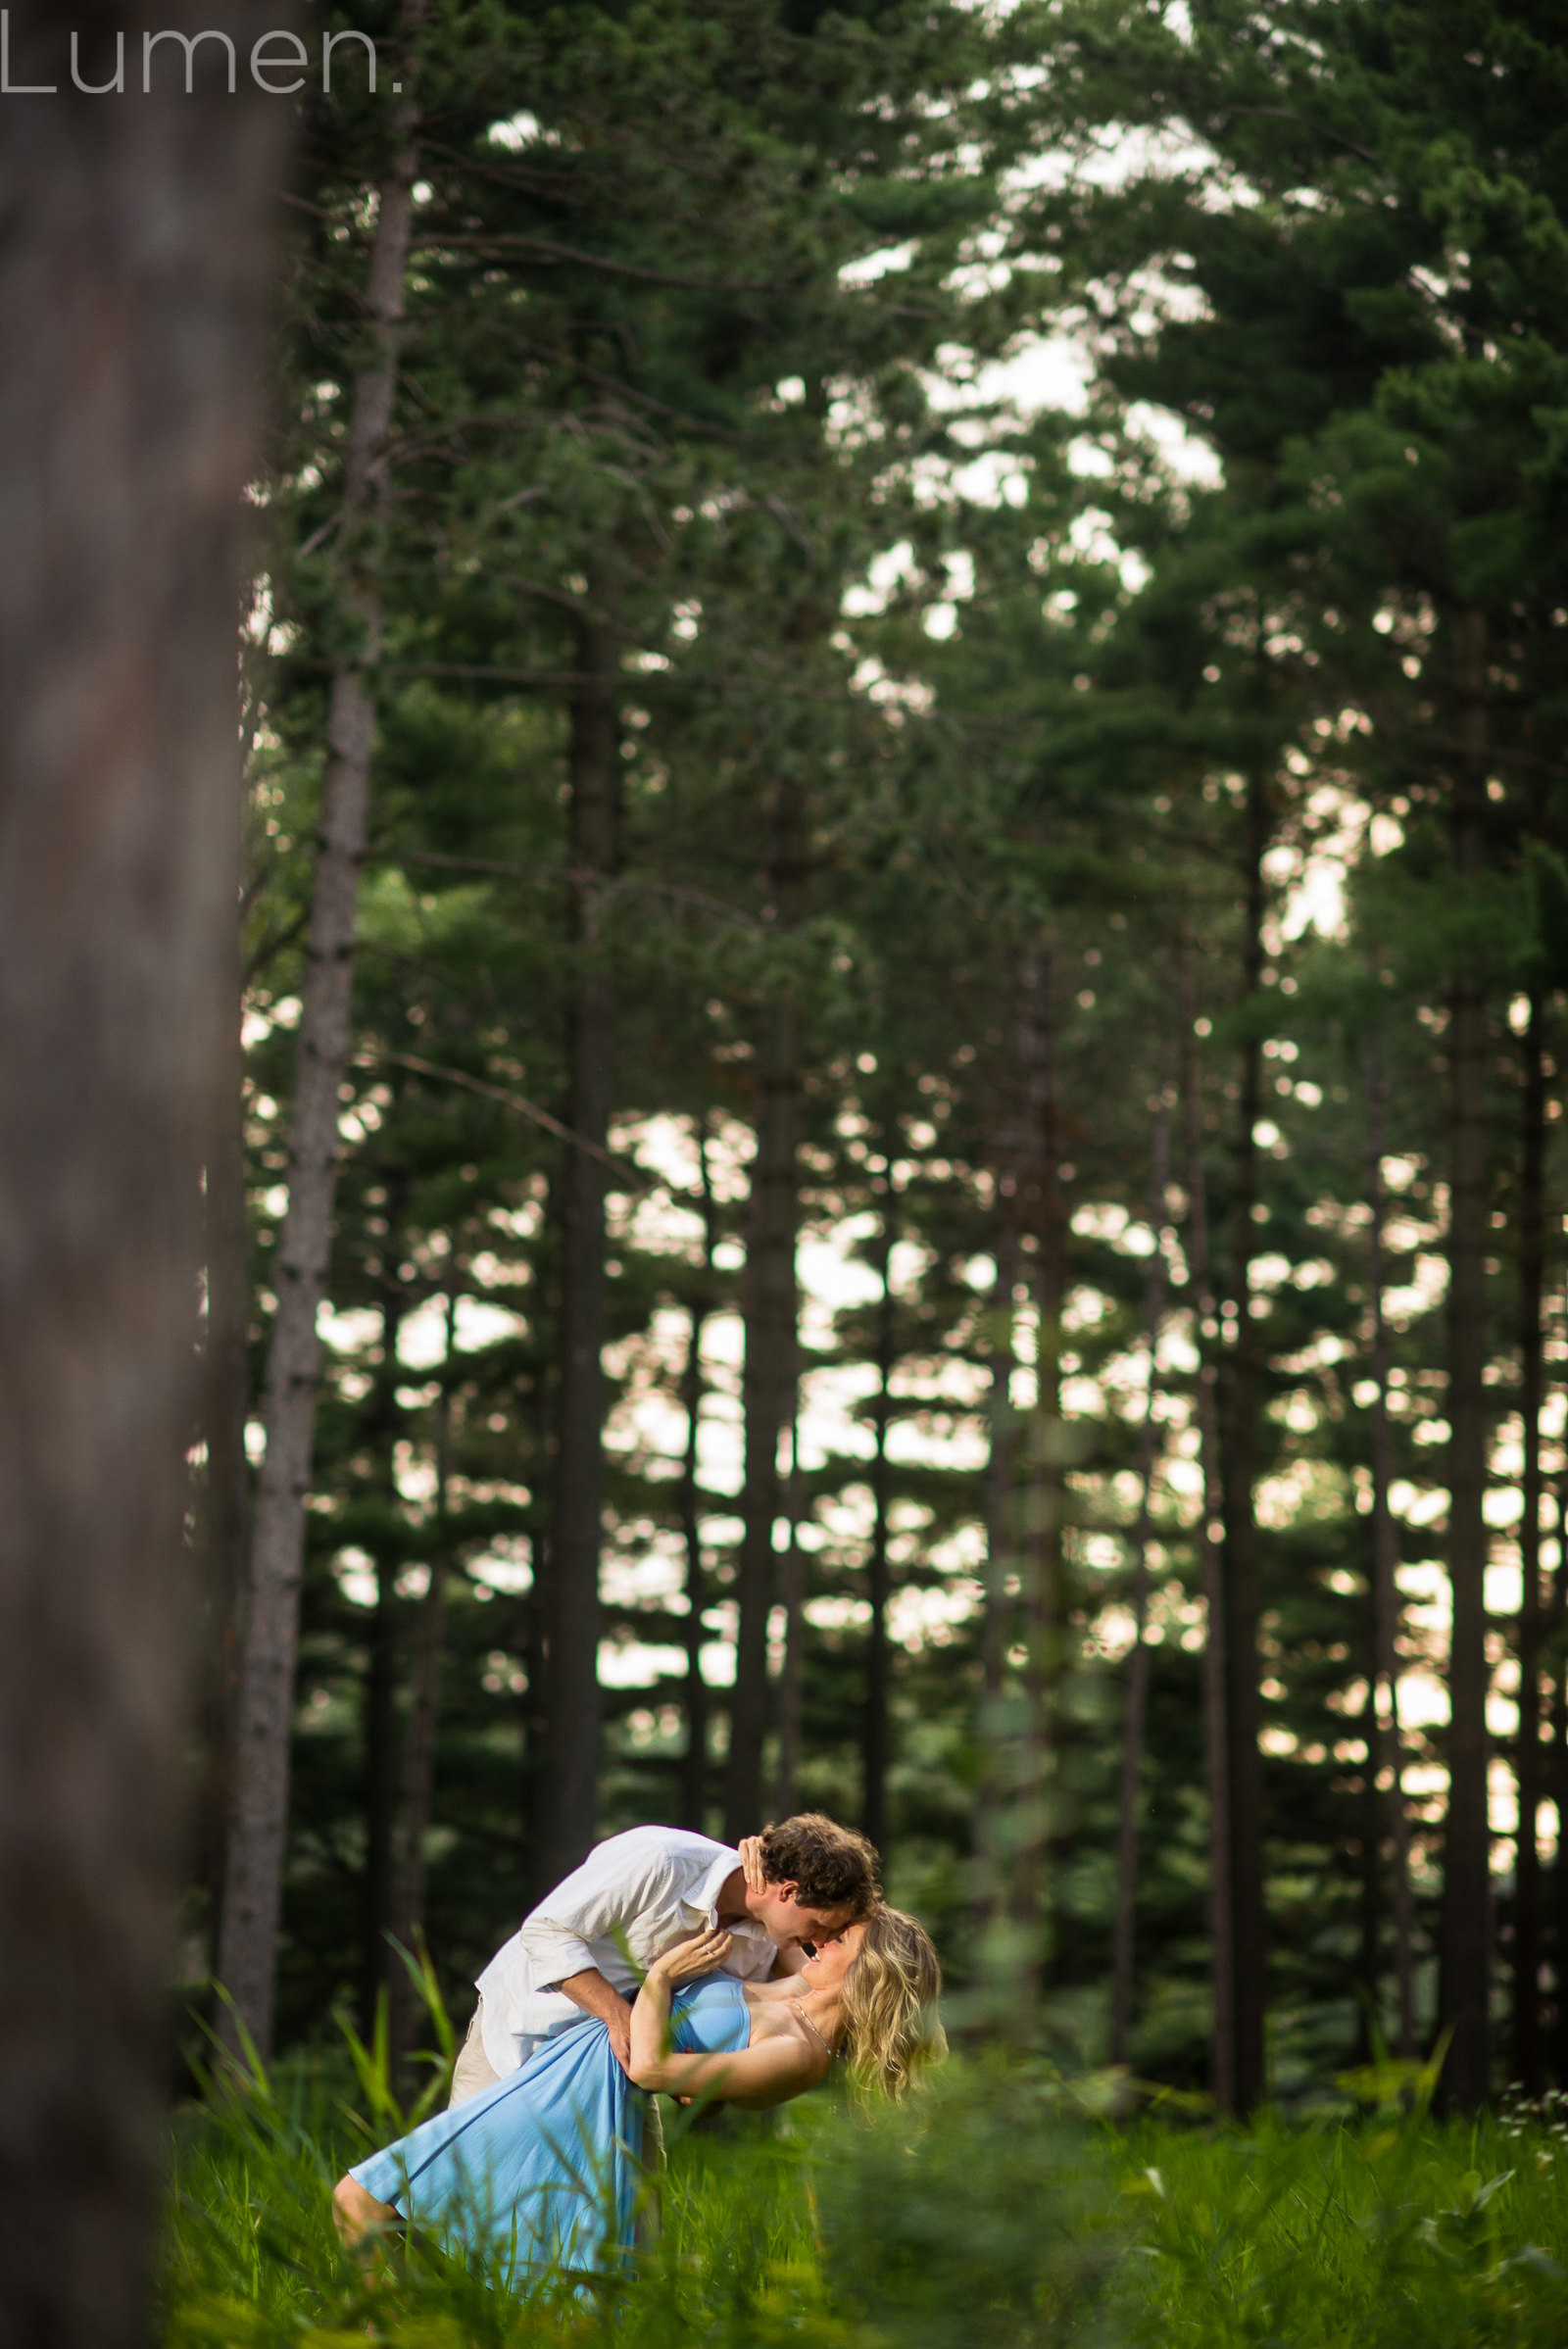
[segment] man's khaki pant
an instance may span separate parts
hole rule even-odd
[[[496,2083],[500,2080],[485,2051],[482,2034],[482,1998],[478,2003],[455,2067],[449,2109],[453,2109]],[[660,2101],[657,2095],[649,2095],[646,2101],[643,2137],[643,2167],[655,2178],[665,2170],[666,2160]],[[647,2197],[638,2226],[638,2242],[648,2243],[658,2235],[660,2221],[657,2189]]]

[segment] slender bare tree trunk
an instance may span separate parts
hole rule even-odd
[[[203,1495],[204,1652],[202,1665],[204,1768],[200,1868],[209,1905],[207,1924],[208,1964],[217,1969],[239,1688],[249,1486],[245,1432],[248,1397],[248,1248],[243,1112],[238,910],[228,941],[229,1017],[225,1020],[223,1084],[216,1108],[205,1172],[206,1342],[204,1351],[202,1423],[207,1454]]]
[[[778,1512],[778,1447],[793,1415],[797,1352],[798,1295],[795,1263],[798,1214],[796,1164],[800,1046],[798,1007],[786,987],[763,1005],[757,1060],[757,1126],[745,1283],[746,1348],[743,1381],[745,1450],[741,1545],[736,1589],[739,1610],[725,1809],[727,1837],[732,1841],[754,1830],[761,1805],[761,1766],[767,1694],[767,1622],[773,1594],[773,1534]],[[776,800],[772,881],[773,920],[782,935],[797,926],[803,909],[805,873],[804,807],[794,782],[781,782]]]
[[[0,2203],[5,2243],[0,2343],[10,2349],[137,2349],[145,2339],[159,2173],[194,1592],[180,1536],[193,1416],[201,1170],[231,1071],[235,603],[241,588],[241,496],[252,463],[279,135],[287,110],[206,87],[101,104],[65,86],[53,97],[8,97],[0,156],[0,311],[12,323],[0,354]],[[196,28],[190,9],[87,3],[73,12],[85,59],[171,23]],[[12,9],[12,81],[60,81],[61,20]],[[237,7],[226,21],[244,43],[267,20]]]
[[[382,1264],[381,1356],[367,1435],[373,1464],[370,1497],[380,1510],[380,1533],[374,1543],[375,1597],[368,1629],[364,1707],[363,1813],[366,1825],[366,1863],[362,1891],[362,2024],[367,2033],[373,2028],[379,1998],[391,1991],[396,1961],[385,1936],[394,1924],[397,1808],[397,1707],[398,1656],[396,1581],[402,1564],[396,1460],[399,1415],[396,1394],[400,1376],[397,1358],[403,1300],[395,1286],[401,1199],[388,1211],[387,1260]]]
[[[1224,1593],[1220,1544],[1221,1477],[1214,1373],[1203,1325],[1214,1320],[1209,1255],[1200,1082],[1196,1047],[1196,985],[1191,938],[1184,923],[1181,944],[1181,1063],[1188,1201],[1187,1252],[1189,1293],[1194,1310],[1194,1340],[1200,1355],[1195,1395],[1203,1483],[1197,1546],[1207,1620],[1203,1671],[1206,1774],[1210,1807],[1210,1858],[1208,1895],[1214,2032],[1210,2087],[1217,2107],[1226,2112],[1236,2105],[1234,1912],[1232,1898]]]
[[[1148,1383],[1139,1444],[1139,1507],[1130,1538],[1133,1570],[1130,1594],[1136,1635],[1128,1663],[1121,1772],[1117,1860],[1117,1893],[1113,1940],[1110,2061],[1125,2064],[1132,2022],[1141,1787],[1147,1724],[1150,1655],[1146,1638],[1149,1594],[1148,1549],[1151,1534],[1152,1487],[1157,1453],[1158,1344],[1165,1303],[1166,1264],[1164,1246],[1169,1177],[1169,1109],[1162,1078],[1154,1121],[1150,1219],[1155,1242],[1146,1293],[1145,1319]]]
[[[1231,1253],[1237,1334],[1224,1383],[1223,1431],[1225,1639],[1234,1984],[1235,2100],[1241,2113],[1252,2111],[1265,2093],[1266,1934],[1259,1656],[1261,1567],[1254,1504],[1259,1402],[1259,1349],[1250,1292],[1258,1175],[1254,1131],[1261,1109],[1261,1040],[1250,1026],[1241,1053]],[[1264,885],[1263,864],[1269,822],[1266,786],[1261,771],[1253,770],[1248,783],[1244,999],[1250,1010],[1262,995]]]
[[[1061,1605],[1060,1323],[1065,1292],[1065,1224],[1060,1191],[1056,1044],[1051,953],[1041,947],[1020,955],[1015,976],[1017,1049],[1023,1083],[1023,1147],[1019,1176],[1036,1236],[1036,1403],[1028,1438],[1027,1515],[1019,1556],[1019,1627],[1023,1657],[1020,1717],[1013,1791],[1011,1910],[1017,1936],[1016,1994],[1027,2013],[1037,1995],[1048,1936],[1047,1852],[1049,1832],[1050,1696]]]
[[[690,1308],[687,1352],[682,1385],[682,1402],[686,1417],[686,1438],[681,1482],[680,1510],[684,1544],[687,1608],[685,1691],[686,1744],[682,1775],[682,1813],[686,1827],[697,1833],[707,1832],[709,1707],[702,1659],[705,1637],[706,1585],[701,1540],[700,1446],[702,1405],[705,1392],[702,1344],[710,1308],[717,1225],[705,1113],[698,1121],[697,1139],[704,1231],[703,1286]]]
[[[1375,1785],[1383,1767],[1390,1772],[1388,1803],[1393,1858],[1392,1904],[1394,1929],[1396,2010],[1396,2052],[1408,2061],[1415,2053],[1414,1985],[1414,1914],[1411,1883],[1409,1824],[1402,1783],[1403,1755],[1398,1707],[1398,1637],[1397,1537],[1390,1501],[1395,1470],[1393,1430],[1389,1407],[1390,1343],[1385,1306],[1384,1243],[1387,1204],[1383,1183],[1385,1088],[1380,1055],[1375,1044],[1367,1049],[1365,1071],[1370,1225],[1368,1274],[1372,1318],[1372,1372],[1376,1391],[1372,1435],[1374,1684],[1369,1719],[1368,1766]]]
[[[559,1882],[578,1865],[597,1835],[601,1701],[597,1674],[601,1617],[599,1575],[605,1491],[603,1350],[608,1331],[606,1162],[596,1151],[566,1145],[562,1173],[564,1231],[556,1490],[544,1600],[548,1656],[544,1695],[542,1797],[535,1832],[541,1888]],[[619,636],[605,620],[580,622],[577,662],[583,678],[572,703],[570,856],[574,885],[576,971],[568,1023],[569,1127],[604,1152],[612,1105],[614,1003],[601,933],[606,890],[619,864],[620,768],[617,690]]]
[[[1559,1644],[1553,1677],[1550,1784],[1559,1824],[1552,1888],[1552,1950],[1556,2018],[1554,2053],[1558,2084],[1568,2080],[1568,1655]],[[1557,1524],[1557,1565],[1552,1583],[1551,1629],[1558,1643],[1568,1620],[1568,1468],[1559,1469],[1555,1493]]]
[[[1545,1631],[1541,1577],[1541,1516],[1543,1497],[1541,1424],[1544,1380],[1543,1319],[1545,1101],[1544,992],[1538,985],[1529,992],[1529,1022],[1522,1042],[1524,1064],[1518,1226],[1520,1401],[1523,1436],[1522,1512],[1520,1527],[1521,1604],[1518,1642],[1519,1681],[1517,1773],[1519,1814],[1516,1866],[1512,2076],[1536,2096],[1544,2085],[1541,2023],[1542,1882],[1537,1821],[1544,1793],[1541,1705],[1542,1654]]]
[[[1016,1606],[1015,1471],[1016,1430],[1010,1388],[1015,1364],[1015,1296],[1019,1263],[1014,1151],[1010,1136],[1001,1150],[997,1179],[996,1277],[989,1317],[989,1446],[985,1488],[986,1527],[985,1601],[982,1621],[978,1719],[980,1774],[974,1835],[975,1938],[986,1994],[988,2027],[1005,2029],[1012,2018],[1011,1985],[1012,1948],[1006,1914],[1010,1723],[1005,1682],[1007,1648]]]
[[[892,1377],[896,1354],[895,1303],[891,1287],[891,1261],[895,1236],[895,1213],[891,1161],[884,1155],[881,1190],[881,1226],[875,1249],[880,1291],[877,1309],[875,1444],[872,1466],[873,1522],[867,1576],[869,1614],[862,1745],[863,1832],[880,1853],[885,1847],[887,1833],[887,1775],[890,1758],[890,1655],[887,1615],[891,1591],[889,1551],[890,1469],[888,1444]]]
[[[1486,1358],[1486,1256],[1488,1245],[1486,1089],[1488,1047],[1485,983],[1469,954],[1462,954],[1452,974],[1448,1038],[1450,1216],[1448,1257],[1449,1572],[1452,1599],[1447,1759],[1449,1776],[1445,1877],[1442,2015],[1453,2035],[1445,2075],[1445,2098],[1465,2109],[1483,2105],[1491,2090],[1490,1992],[1492,1944],[1485,1581],[1489,1544],[1484,1513],[1487,1461]],[[1474,885],[1484,868],[1486,790],[1486,623],[1480,612],[1466,611],[1455,623],[1455,671],[1460,700],[1459,728],[1464,747],[1453,777],[1451,827],[1453,867],[1459,886]]]
[[[417,1615],[411,1671],[393,1911],[393,1930],[405,1949],[416,1953],[424,1935],[426,1896],[425,1841],[432,1812],[444,1648],[448,1564],[448,1496],[457,1371],[454,1367],[456,1313],[463,1267],[454,1256],[447,1289],[441,1395],[436,1449],[436,1486],[428,1566],[429,1581]],[[390,2045],[394,2062],[405,2063],[412,2050],[417,2019],[413,1986],[400,1959],[391,1968]]]
[[[785,1620],[783,1655],[777,1692],[778,1726],[778,1758],[775,1814],[781,1820],[794,1814],[798,1805],[803,1718],[805,1617],[805,1558],[799,1537],[804,1507],[804,1482],[799,1459],[799,1415],[798,1410],[791,1432],[791,1460],[787,1491],[788,1541],[780,1564],[780,1598]]]
[[[338,1144],[339,1091],[348,1054],[359,872],[365,851],[374,713],[368,675],[379,650],[380,607],[374,576],[375,523],[384,504],[388,443],[396,385],[416,149],[413,99],[404,98],[396,118],[398,148],[393,170],[379,191],[367,304],[371,334],[366,365],[355,380],[345,464],[343,517],[350,609],[360,623],[360,647],[332,677],[315,885],[295,1071],[287,1210],[276,1255],[276,1305],[262,1396],[266,1444],[253,1519],[232,1818],[228,1844],[219,1974],[261,2055],[270,2054],[288,1800],[289,1748],[308,1487],[313,1453],[318,1367],[318,1314],[326,1291]],[[424,0],[402,0],[401,24],[411,42],[424,15]],[[403,63],[403,88],[412,90],[413,63]]]

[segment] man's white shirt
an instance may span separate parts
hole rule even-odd
[[[687,1831],[650,1825],[607,1839],[534,1910],[479,1976],[482,2044],[492,2068],[502,2077],[517,2069],[540,2039],[580,2024],[586,2016],[559,1987],[562,1982],[595,1968],[620,1991],[635,1992],[641,1971],[675,1943],[716,1924],[716,1903],[725,1882],[742,1865],[737,1850]],[[724,1970],[744,1980],[766,1978],[776,1958],[776,1944],[760,1925],[749,1919],[730,1926],[732,1945]]]

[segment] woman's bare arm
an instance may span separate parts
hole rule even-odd
[[[823,2070],[813,2051],[792,2036],[768,2037],[757,2045],[731,2053],[671,2053],[641,2065],[634,2045],[631,2078],[638,2086],[687,2097],[713,2096],[756,2111],[779,2104],[816,2084]]]
[[[814,2084],[821,2073],[811,2050],[793,2038],[767,2038],[761,2044],[730,2053],[677,2053],[669,2050],[671,1994],[678,1982],[699,1979],[720,1967],[731,1946],[731,1935],[722,1930],[702,1933],[668,1951],[649,1968],[631,2012],[631,2080],[640,2087],[673,2093],[685,2099],[708,2094],[757,2110],[782,2102]]]

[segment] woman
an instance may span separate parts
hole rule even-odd
[[[729,2101],[751,2110],[779,2104],[820,2083],[841,2047],[863,2084],[901,2096],[917,2069],[946,2049],[935,2012],[941,1978],[936,1953],[918,1922],[897,1910],[882,1907],[820,1946],[799,1974],[774,1982],[751,1984],[719,1972],[731,1939],[721,1929],[678,1945],[650,1967],[631,2013],[631,2076],[621,2071],[603,2022],[587,2023],[546,2042],[522,2069],[351,2170],[334,2188],[334,2214],[345,2242],[410,2218],[466,2243],[505,2251],[515,2267],[581,2272],[620,2255],[631,2240],[647,2091]]]

